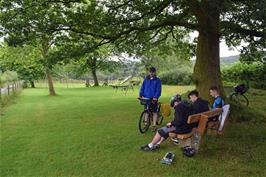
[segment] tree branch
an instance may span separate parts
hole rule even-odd
[[[232,22],[227,21],[223,21],[220,23],[221,27],[222,30],[226,30],[228,29],[232,31],[233,32],[245,35],[248,35],[257,37],[261,37],[266,38],[266,32],[265,30],[261,31],[254,30],[250,29],[246,29],[237,24],[232,23]]]
[[[146,17],[147,16],[151,15],[155,16],[158,15],[167,7],[174,1],[172,0],[167,0],[163,1],[156,6],[156,7],[150,9],[152,10],[147,10],[147,12],[143,13],[141,16],[129,19],[128,18],[124,20],[121,20],[114,23],[116,24],[122,24],[126,23],[135,22],[140,20]],[[123,4],[119,6],[118,7],[118,8],[116,7],[115,7],[111,10],[117,10],[120,6],[121,7],[125,5],[126,5],[128,4]]]
[[[170,26],[168,27],[176,26],[180,26],[188,28],[194,30],[198,30],[198,24],[193,24],[182,20],[182,13],[181,15],[175,16],[169,16],[163,21],[156,23],[151,24],[153,25],[143,26],[136,26],[130,27],[127,29],[123,31],[113,34],[99,34],[91,32],[80,30],[73,27],[61,27],[54,30],[60,31],[61,30],[69,31],[73,31],[73,32],[87,35],[92,36],[97,38],[106,39],[113,41],[114,41],[124,35],[130,34],[130,33],[135,31],[140,32],[148,31],[160,28]]]

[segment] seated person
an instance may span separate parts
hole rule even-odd
[[[209,102],[199,97],[199,95],[198,91],[194,90],[192,91],[188,94],[188,97],[192,103],[192,109],[190,115],[191,115],[203,112],[209,111]],[[197,123],[193,123],[189,125],[193,128],[198,126],[198,122]]]
[[[211,108],[212,109],[218,108],[222,108],[224,106],[224,102],[220,95],[218,88],[219,87],[213,86],[215,87],[211,87],[209,91],[210,91],[210,95],[215,99],[213,104]]]
[[[210,90],[209,88],[210,94],[214,99],[214,102],[212,106],[211,105],[211,109],[222,108],[224,106],[224,102],[219,93],[218,87],[214,86],[215,87],[211,87]],[[219,117],[220,116],[216,116],[209,118],[209,121],[217,121]]]
[[[188,126],[187,121],[191,108],[186,104],[182,102],[181,101],[181,97],[178,93],[177,95],[171,98],[171,105],[175,110],[175,116],[173,121],[168,123],[167,124],[166,126],[159,129],[157,131],[155,135],[150,143],[141,147],[141,150],[146,151],[152,151],[158,149],[161,143],[169,137],[169,133],[172,132],[174,132],[178,134],[183,134],[191,132],[191,128]]]
[[[190,100],[192,103],[192,110],[191,114],[195,114],[203,112],[209,111],[209,102],[199,97],[199,95],[198,91],[194,90],[192,91],[188,94],[189,101]]]

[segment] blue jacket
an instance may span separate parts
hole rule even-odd
[[[224,106],[224,102],[222,98],[219,96],[217,97],[216,97],[212,106],[212,109],[218,108],[222,108]]]
[[[156,98],[158,99],[161,95],[161,86],[162,88],[161,80],[157,77],[153,78],[155,79],[150,79],[150,78],[148,75],[144,80],[141,87],[140,91],[139,96],[147,98]]]

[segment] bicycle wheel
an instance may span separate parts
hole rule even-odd
[[[238,97],[240,104],[247,106],[249,105],[249,101],[247,97],[243,94],[239,95],[238,96]]]
[[[249,102],[247,98],[244,94],[242,94],[234,93],[230,95],[230,99],[236,103],[236,104],[240,106],[240,105],[247,106],[249,105]]]
[[[238,98],[238,94],[236,93],[232,93],[230,96],[230,100],[237,104],[238,106],[240,104]]]
[[[149,128],[150,124],[151,113],[150,113],[147,111],[143,111],[141,114],[139,121],[139,130],[141,133],[145,133]]]
[[[158,119],[156,123],[157,125],[161,125],[163,121],[164,118],[161,112],[161,104],[158,104]]]

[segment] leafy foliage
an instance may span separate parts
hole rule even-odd
[[[226,81],[236,83],[247,83],[251,86],[255,87],[256,88],[261,88],[266,89],[266,82],[265,84],[266,76],[266,65],[260,62],[255,62],[251,64],[241,63],[234,64],[234,65],[228,68],[225,68],[222,72],[223,80]]]
[[[0,87],[4,86],[6,84],[14,82],[18,80],[18,76],[16,72],[12,71],[6,71],[3,73],[0,72]]]
[[[5,71],[9,70],[16,71],[20,79],[27,81],[33,81],[44,77],[44,72],[43,61],[40,50],[36,47],[35,47],[29,45],[22,47],[11,47],[5,46],[1,48],[0,49],[0,59],[1,57],[0,66],[0,70]]]

